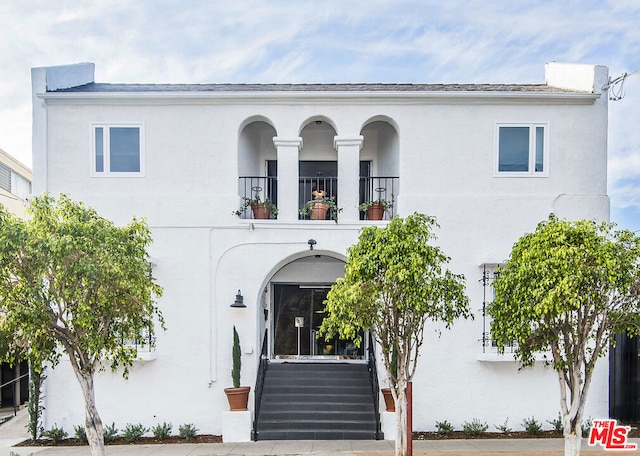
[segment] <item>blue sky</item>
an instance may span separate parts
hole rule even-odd
[[[544,63],[552,61],[608,65],[612,77],[640,70],[640,2],[636,0],[603,1],[599,0],[440,1],[422,0],[406,1],[290,0],[232,1],[154,0],[92,1],[4,0],[0,5],[0,147],[26,164],[31,165],[31,117],[30,67],[94,61],[97,82],[211,83],[216,82],[311,82],[544,83]],[[640,72],[626,78],[624,99],[609,104],[609,190],[612,206],[612,219],[622,227],[640,231]]]

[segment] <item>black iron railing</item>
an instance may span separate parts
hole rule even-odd
[[[395,201],[399,188],[399,177],[361,177],[359,187],[359,205],[375,202],[382,202],[386,207],[383,219],[387,220],[391,218],[396,214]],[[361,220],[367,219],[367,215],[366,211],[361,211],[360,216]]]
[[[257,424],[259,413],[266,371],[269,363],[267,352],[267,337],[268,335],[267,330],[265,330],[259,362],[254,393],[254,416],[252,438],[253,441],[257,441]]]
[[[128,346],[133,347],[139,352],[152,352],[155,346],[156,337],[152,335],[150,331],[145,331],[145,333],[141,335],[141,337],[133,339],[123,339],[123,344]]]
[[[334,203],[339,207],[338,200],[338,188],[337,177],[332,177],[315,176],[311,177],[299,177],[299,209],[302,210],[308,202],[323,198],[333,198]],[[334,219],[338,215],[334,213],[334,209],[330,209],[326,216],[326,220]],[[300,219],[310,218],[309,216],[299,215]]]
[[[21,380],[24,378],[30,376],[28,375],[30,374],[26,373],[5,383],[1,385],[0,386],[0,395],[2,390],[6,387],[12,386],[16,387],[16,384]],[[17,403],[17,394],[15,390],[13,396],[13,400],[14,416],[18,415],[17,414],[17,409],[20,404]],[[19,387],[19,383],[18,385],[17,387]]]
[[[370,332],[368,334],[368,367],[373,397],[375,414],[376,424],[376,439],[380,440],[382,437],[379,404],[379,385],[375,352],[375,347],[373,338]]]
[[[277,177],[255,176],[244,176],[239,178],[239,193],[241,197],[239,208],[237,212],[240,218],[247,219],[255,218],[250,204],[246,204],[247,201],[256,201],[259,197],[259,201],[263,203],[270,203],[273,207],[277,207]],[[268,218],[277,218],[277,213]]]

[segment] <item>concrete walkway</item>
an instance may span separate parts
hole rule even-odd
[[[107,446],[106,452],[108,456],[201,456],[236,455],[258,456],[267,455],[306,455],[323,456],[328,455],[351,456],[392,456],[394,452],[394,441],[267,441],[240,443],[194,444],[127,445]],[[466,456],[473,454],[484,456],[496,455],[503,456],[563,456],[563,439],[543,439],[481,440],[413,441],[414,455],[435,454],[439,456]],[[33,455],[42,456],[90,456],[89,447],[12,447],[17,443],[26,440],[28,436],[25,426],[29,419],[25,409],[13,419],[0,427],[0,456],[18,455],[23,456]],[[633,455],[640,456],[640,451],[606,451],[599,447],[589,447],[583,442],[583,453],[590,456],[603,455]],[[631,439],[632,443],[637,443],[640,449],[640,439]]]

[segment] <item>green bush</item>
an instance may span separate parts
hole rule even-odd
[[[512,427],[511,429],[508,425],[508,416],[507,418],[503,424],[499,425],[495,425],[495,428],[501,432],[504,433],[508,433],[512,432]]]
[[[463,423],[463,430],[466,434],[473,435],[477,435],[485,433],[489,427],[487,423],[474,418],[471,422],[467,422]]]
[[[184,424],[179,426],[179,434],[181,438],[188,440],[193,438],[196,436],[198,429],[192,424]]]
[[[540,422],[538,422],[533,416],[529,418],[525,418],[522,423],[522,424],[526,431],[533,435],[536,435],[542,432],[542,426]]]
[[[593,425],[592,417],[588,417],[587,419],[582,422],[581,426],[582,432],[582,436],[584,437],[588,437],[590,430]]]
[[[112,442],[117,436],[118,434],[118,430],[119,429],[115,428],[115,423],[112,423],[111,425],[103,427],[103,434],[104,442],[108,443]]]
[[[52,428],[42,433],[42,436],[51,440],[55,444],[67,437],[68,433],[61,427],[58,428],[55,423]]]
[[[85,426],[83,425],[77,425],[79,426],[74,426],[74,431],[75,437],[81,441],[86,444],[88,443]]]
[[[171,436],[172,424],[164,422],[163,424],[159,424],[151,428],[151,431],[156,438],[163,440]]]
[[[557,419],[551,420],[546,421],[553,426],[555,432],[562,434],[564,429],[562,417],[559,411]]]
[[[123,440],[128,443],[131,443],[141,438],[148,430],[141,423],[135,424],[127,423],[123,432]]]
[[[436,421],[436,427],[438,434],[448,435],[454,432],[454,426],[446,420],[442,422],[440,422]]]

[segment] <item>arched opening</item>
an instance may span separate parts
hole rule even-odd
[[[332,198],[336,204],[338,200],[337,169],[338,171],[337,153],[333,145],[337,130],[327,121],[319,118],[313,119],[302,128],[300,135],[303,141],[303,146],[299,156],[299,209],[303,209],[308,202],[325,198]],[[330,219],[334,215],[328,212],[322,218]],[[299,218],[314,218],[313,214],[307,217],[303,215]]]
[[[240,198],[240,208],[237,214],[242,218],[276,218],[276,210],[266,215],[261,212],[256,212],[255,207],[252,211],[251,202],[270,203],[269,209],[277,207],[277,151],[273,143],[273,139],[277,134],[275,129],[265,118],[248,122],[240,131],[238,143],[238,194]]]
[[[317,254],[296,259],[286,264],[275,273],[269,282],[270,292],[270,308],[268,324],[270,335],[270,357],[274,359],[315,359],[319,360],[336,359],[362,359],[364,355],[364,344],[358,348],[352,340],[340,340],[336,338],[329,340],[317,337],[317,333],[326,315],[324,302],[329,290],[338,278],[344,276],[344,261],[325,254]]]
[[[373,212],[369,209],[374,205],[381,205],[385,210],[379,214],[384,218],[391,218],[396,212],[395,204],[400,190],[399,183],[399,143],[397,130],[390,119],[382,118],[374,118],[364,125],[361,131],[364,140],[360,155],[360,197],[361,219],[371,219]]]

